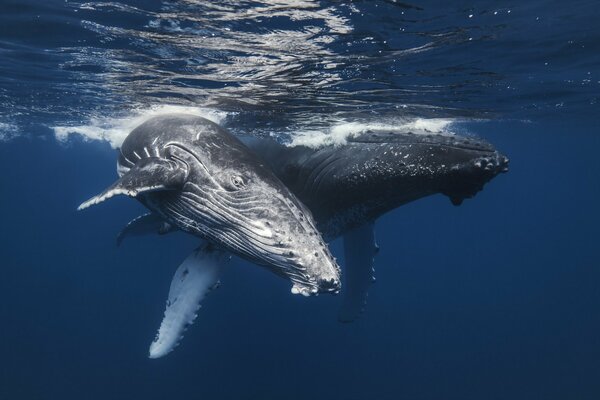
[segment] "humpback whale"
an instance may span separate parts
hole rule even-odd
[[[174,114],[151,119],[136,128],[128,135],[120,149],[117,166],[119,179],[105,190],[79,206],[80,210],[102,202],[116,195],[123,195],[138,199],[152,214],[140,217],[128,227],[131,231],[160,220],[162,230],[178,229],[200,237],[207,242],[191,254],[179,268],[172,283],[166,313],[158,335],[151,347],[150,356],[157,357],[165,354],[173,348],[186,325],[192,322],[201,299],[217,283],[219,270],[226,259],[224,252],[232,253],[267,268],[292,282],[292,292],[307,295],[339,291],[340,285],[340,269],[317,229],[310,212],[256,155],[234,136],[217,125],[203,118],[182,114]]]
[[[82,204],[81,209],[117,194],[124,194],[139,199],[152,212],[130,221],[118,236],[118,244],[126,237],[151,233],[165,233],[179,229],[207,240],[185,260],[176,271],[171,284],[165,314],[156,338],[150,348],[150,358],[164,356],[176,346],[186,325],[193,323],[201,300],[217,284],[219,270],[232,253],[268,268],[292,281],[292,292],[308,295],[324,292],[337,292],[340,286],[339,268],[323,243],[343,236],[345,259],[343,297],[339,318],[343,322],[352,321],[362,312],[373,275],[374,258],[377,252],[373,227],[377,218],[395,208],[423,197],[439,193],[448,196],[455,206],[473,196],[491,179],[508,169],[508,159],[483,140],[452,135],[409,132],[368,131],[348,137],[346,144],[317,147],[287,146],[270,139],[244,138],[240,141],[213,123],[198,117],[183,115],[167,115],[150,120],[133,130],[120,149],[118,165],[119,180],[104,192]],[[238,186],[249,187],[255,187],[240,195]]]
[[[496,151],[494,147],[481,139],[450,134],[432,133],[424,131],[396,132],[370,130],[347,138],[347,143],[314,148],[306,146],[287,146],[270,139],[245,138],[245,143],[263,159],[281,180],[312,212],[319,230],[327,242],[343,235],[345,266],[343,276],[343,301],[338,317],[341,322],[352,322],[363,311],[369,286],[374,279],[374,258],[378,250],[373,229],[376,219],[387,212],[417,199],[439,193],[447,196],[457,206],[483,189],[483,185],[499,174],[508,171],[508,158]]]
[[[287,146],[270,139],[244,138],[245,144],[261,157],[279,178],[311,211],[324,238],[328,241],[374,220],[389,211],[407,203],[429,195],[440,193],[447,196],[454,205],[459,205],[466,199],[474,196],[489,181],[497,175],[508,170],[508,158],[495,150],[493,146],[481,139],[448,134],[421,132],[395,132],[371,130],[347,138],[346,143],[339,145],[328,145],[315,148],[306,146]]]

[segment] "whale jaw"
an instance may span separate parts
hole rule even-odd
[[[462,204],[464,200],[474,197],[479,191],[483,190],[484,185],[500,174],[508,172],[509,167],[509,159],[501,153],[495,151],[492,153],[482,154],[474,157],[469,162],[453,167],[444,179],[441,186],[440,192],[448,197],[453,205],[457,206]]]

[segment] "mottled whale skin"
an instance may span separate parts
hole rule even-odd
[[[292,281],[292,292],[308,295],[324,292],[336,292],[340,289],[339,269],[317,229],[309,211],[269,169],[238,139],[216,124],[203,118],[182,114],[171,114],[150,119],[136,128],[128,135],[120,149],[117,168],[120,179],[102,193],[82,204],[79,208],[85,208],[118,194],[135,197],[157,216],[172,226],[206,240],[219,248],[261,265]]]
[[[324,238],[329,241],[351,230],[373,221],[385,213],[411,201],[438,193],[448,196],[454,205],[460,205],[464,199],[474,196],[489,181],[497,175],[508,170],[508,159],[488,143],[480,139],[448,134],[372,131],[348,137],[347,142],[340,145],[329,145],[316,148],[304,146],[286,146],[269,139],[245,138],[244,142],[264,160],[279,178],[311,211]]]

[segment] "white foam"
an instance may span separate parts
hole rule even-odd
[[[131,110],[129,115],[122,117],[98,117],[90,119],[89,123],[85,125],[75,126],[58,126],[52,127],[57,140],[64,142],[68,141],[72,135],[78,135],[82,137],[86,140],[95,140],[108,142],[114,148],[118,148],[130,132],[136,127],[150,118],[165,114],[176,113],[182,113],[201,116],[216,123],[221,123],[228,114],[225,112],[205,108],[173,105],[156,105],[148,108]]]
[[[8,123],[4,123],[0,122],[0,141],[7,141],[14,137],[16,135],[17,131],[17,127],[14,125]]]
[[[417,118],[412,120],[404,120],[389,121],[385,123],[374,123],[344,122],[334,125],[327,130],[314,130],[302,131],[295,134],[289,145],[292,146],[305,146],[313,148],[317,148],[330,145],[336,146],[345,144],[348,138],[354,137],[367,131],[379,131],[405,133],[410,132],[417,134],[429,134],[436,133],[453,134],[450,130],[451,125],[456,121],[452,119],[433,118],[429,119]]]

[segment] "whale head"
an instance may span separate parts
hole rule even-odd
[[[235,137],[219,126],[201,117],[179,114],[154,117],[133,130],[124,142],[120,150],[117,169],[122,180],[141,165],[150,164],[144,169],[150,171],[157,185],[142,183],[150,188],[157,187],[161,190],[149,190],[136,194],[136,198],[154,212],[182,230],[203,238],[248,260],[265,266],[277,274],[288,278],[293,282],[292,292],[308,295],[324,292],[337,292],[340,287],[339,268],[315,226],[311,213],[269,169]]]
[[[484,185],[500,174],[508,172],[509,164],[509,158],[498,151],[491,144],[480,138],[455,135],[435,135],[430,139],[430,143],[434,143],[439,154],[437,162],[429,164],[436,170],[435,178],[438,183],[438,191],[449,198],[453,205],[460,205],[466,199],[471,198],[483,189]]]

